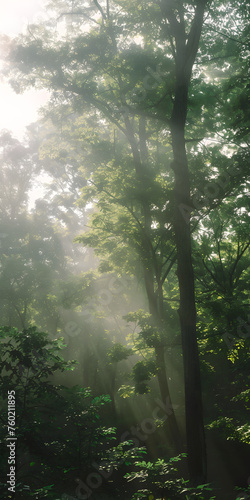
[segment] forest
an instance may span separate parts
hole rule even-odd
[[[39,20],[17,36],[1,36],[1,46],[4,53],[1,77],[19,95],[32,88],[47,91],[49,100],[40,110],[40,119],[28,126],[23,141],[5,128],[0,133],[0,416],[1,422],[0,495],[2,499],[101,500],[250,500],[250,411],[249,200],[250,89],[249,76],[250,48],[249,0],[57,0],[43,1],[46,10]]]

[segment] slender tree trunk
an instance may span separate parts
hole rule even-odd
[[[116,377],[117,367],[117,363],[115,363],[110,366],[109,375],[110,379],[109,384],[109,393],[111,400],[111,404],[113,415],[114,417],[116,414],[115,395]]]
[[[174,224],[177,252],[177,273],[179,282],[180,298],[180,305],[179,312],[182,340],[185,386],[186,429],[189,471],[192,482],[197,484],[206,481],[206,458],[205,439],[203,419],[202,399],[199,360],[196,333],[196,315],[194,281],[194,276],[192,262],[191,241],[190,226],[181,209],[183,205],[190,205],[190,194],[188,164],[185,146],[184,130],[186,117],[185,112],[187,105],[187,86],[182,84],[176,91],[176,97],[171,120],[171,130],[174,161],[173,166],[175,178],[174,194],[175,198],[175,209]]]
[[[180,294],[180,305],[179,312],[183,352],[185,387],[186,426],[188,461],[190,478],[193,483],[203,483],[206,479],[206,454],[203,418],[201,384],[197,341],[196,334],[196,314],[193,267],[192,263],[191,240],[189,221],[182,213],[185,206],[191,207],[188,164],[185,145],[185,131],[188,103],[188,89],[191,78],[193,66],[198,50],[207,0],[196,0],[195,9],[189,32],[186,32],[184,2],[170,2],[166,0],[161,0],[160,4],[162,15],[169,27],[169,35],[175,61],[175,68],[176,76],[174,101],[170,124],[174,162],[173,167],[175,179],[174,194],[175,201],[174,220],[174,227],[177,251],[177,270]]]
[[[172,408],[172,404],[166,370],[164,351],[164,345],[161,345],[155,348],[155,352],[157,367],[157,376],[161,397],[163,404],[170,408]],[[161,314],[159,310],[161,309],[157,303],[157,299],[154,290],[154,277],[151,270],[145,270],[144,273],[145,286],[149,305],[149,311],[153,318],[156,325],[160,325],[161,321]],[[167,440],[174,448],[174,453],[179,453],[182,451],[181,438],[174,410],[172,409],[172,413],[168,414],[165,429],[166,427]]]
[[[84,335],[84,350],[82,356],[82,361],[81,359],[82,364],[83,384],[84,387],[90,387],[91,385],[90,375],[91,371],[90,370],[91,364],[91,360],[89,344],[89,335],[88,333]]]
[[[172,402],[169,390],[168,379],[167,379],[165,362],[164,349],[164,345],[159,347],[155,348],[156,361],[158,370],[157,375],[161,396],[163,404],[170,408],[171,412],[167,416],[166,425],[167,439],[172,445],[174,449],[174,453],[179,453],[183,451],[182,446],[182,442],[180,433],[174,410],[172,407]]]

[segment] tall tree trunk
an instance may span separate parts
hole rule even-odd
[[[180,294],[180,304],[179,313],[181,330],[184,368],[185,388],[186,431],[187,439],[188,462],[190,477],[193,483],[197,484],[206,481],[206,459],[205,438],[203,420],[202,398],[199,361],[196,333],[196,314],[194,280],[192,261],[190,226],[182,210],[183,205],[190,205],[190,195],[189,176],[184,134],[185,124],[185,111],[187,104],[187,87],[182,83],[176,91],[176,97],[171,120],[171,129],[174,160],[173,165],[175,180],[174,192],[175,198],[175,207],[174,224],[177,252],[177,271]]]
[[[185,14],[183,2],[172,3],[167,0],[161,0],[160,4],[162,15],[169,27],[169,35],[175,61],[175,71],[176,75],[174,103],[170,123],[174,161],[173,166],[175,179],[174,194],[175,201],[174,220],[174,227],[177,251],[177,270],[180,294],[180,305],[179,312],[182,341],[184,368],[185,388],[186,430],[187,440],[188,462],[190,478],[193,483],[203,483],[206,479],[206,453],[202,403],[202,398],[199,361],[196,333],[196,314],[193,267],[192,263],[191,240],[189,221],[183,214],[183,208],[191,205],[190,200],[189,172],[185,144],[185,129],[188,105],[188,89],[191,78],[194,61],[198,50],[207,0],[197,0],[192,22],[188,35],[186,31]]]

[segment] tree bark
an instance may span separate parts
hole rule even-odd
[[[179,21],[171,4],[166,0],[161,0],[161,14],[167,21],[171,33],[174,51],[176,75],[174,101],[170,124],[173,153],[173,167],[175,180],[174,191],[175,206],[174,211],[174,228],[177,252],[177,272],[179,284],[180,298],[179,312],[183,354],[185,386],[186,429],[189,473],[192,483],[199,484],[206,482],[206,451],[203,418],[202,398],[199,359],[196,332],[196,313],[194,279],[192,261],[191,238],[189,219],[183,215],[183,207],[191,207],[188,163],[185,145],[185,129],[188,105],[188,90],[193,66],[198,49],[203,22],[206,0],[198,0],[189,34],[187,35],[185,30],[184,9],[181,1],[178,8]]]
[[[196,484],[203,483],[206,479],[206,457],[205,438],[203,420],[202,398],[199,361],[196,333],[196,314],[194,280],[194,276],[192,262],[190,227],[180,208],[184,204],[190,205],[189,200],[190,195],[188,165],[185,148],[184,131],[175,126],[173,115],[172,126],[172,135],[174,159],[174,163],[175,185],[174,189],[175,201],[175,210],[174,225],[177,253],[177,272],[179,284],[180,296],[180,305],[179,312],[182,342],[184,369],[185,389],[186,433],[187,439],[188,461],[189,471],[192,482]]]

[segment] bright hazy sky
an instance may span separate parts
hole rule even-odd
[[[45,91],[40,91],[30,90],[21,95],[15,94],[9,86],[0,82],[0,130],[4,128],[11,130],[18,139],[21,139],[25,132],[25,127],[36,120],[39,116],[37,112],[38,108],[46,102],[47,94]],[[0,34],[6,34],[10,36],[14,36],[24,30],[26,25],[35,21],[36,16],[41,12],[42,8],[45,4],[45,0],[0,0]]]

